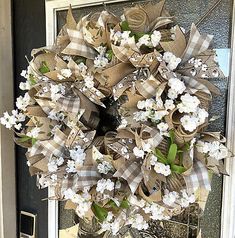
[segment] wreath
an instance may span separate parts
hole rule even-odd
[[[26,78],[26,82],[20,82],[20,89],[28,91],[16,99],[16,109],[9,115],[6,111],[1,119],[1,123],[16,133],[15,143],[28,149],[26,155],[31,175],[37,175],[40,189],[50,186],[55,195],[49,199],[68,200],[69,207],[73,207],[80,218],[91,220],[95,218],[100,223],[101,231],[110,231],[116,235],[123,226],[128,225],[139,230],[147,229],[149,220],[166,220],[181,212],[192,203],[198,203],[203,210],[210,186],[210,173],[226,174],[222,160],[232,155],[224,145],[225,139],[217,132],[209,132],[205,129],[214,119],[207,113],[213,95],[219,95],[219,90],[207,79],[224,76],[216,60],[216,52],[209,48],[212,39],[211,35],[201,35],[193,23],[189,33],[179,26],[164,7],[164,0],[156,4],[149,3],[124,9],[121,19],[108,11],[91,14],[81,18],[78,23],[73,18],[71,8],[68,12],[66,24],[59,33],[53,46],[32,50],[32,57],[27,70],[22,71],[22,76]]]

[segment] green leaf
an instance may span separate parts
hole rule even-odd
[[[172,145],[174,142],[175,135],[173,130],[170,130],[169,132],[171,143]]]
[[[104,208],[93,202],[92,207],[91,207],[93,212],[97,218],[101,221],[104,221],[106,218],[108,214],[108,211]]]
[[[125,199],[121,202],[120,206],[121,208],[128,209],[130,207],[129,202]]]
[[[37,141],[37,139],[35,138],[31,138],[32,144],[33,146]]]
[[[113,209],[117,211],[119,209],[117,205],[113,200],[109,200],[106,204],[107,205]]]
[[[127,21],[125,21],[121,22],[121,26],[120,24],[122,31],[131,31],[131,30]]]
[[[19,142],[25,142],[31,140],[31,137],[26,136],[23,136],[17,140],[19,140]]]
[[[138,42],[138,41],[141,37],[145,35],[145,33],[139,32],[135,33],[133,33],[134,37],[136,42]]]
[[[173,165],[171,165],[171,171],[176,173],[181,174],[185,172],[186,170],[183,166]]]
[[[29,81],[31,85],[35,85],[37,83],[34,76],[31,74],[29,76]]]
[[[110,48],[106,53],[106,57],[107,57],[109,61],[111,61],[113,56],[113,52]]]
[[[39,71],[43,74],[50,72],[50,70],[45,61],[42,61],[41,66],[39,69]]]
[[[159,149],[156,148],[155,151],[157,157],[159,161],[160,162],[166,164],[168,164],[168,162],[166,158]]]
[[[167,160],[169,164],[175,163],[174,162],[176,157],[177,151],[177,145],[175,144],[171,144],[168,152]]]

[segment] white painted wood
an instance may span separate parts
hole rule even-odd
[[[229,176],[224,176],[223,185],[223,198],[221,220],[221,238],[235,238],[235,157],[226,160],[225,162],[227,173],[228,171]],[[227,104],[227,118],[226,129],[227,145],[231,151],[235,154],[235,7],[234,5],[233,10],[232,31],[231,40],[230,75],[230,79]]]
[[[13,134],[3,127],[0,127],[0,238],[11,238],[16,237],[16,205],[15,172],[15,166],[14,143],[12,139]],[[13,108],[13,71],[12,48],[12,23],[11,16],[12,18],[11,7],[11,1],[7,0],[0,0],[0,115],[6,111],[11,111]]]

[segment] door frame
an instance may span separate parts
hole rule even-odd
[[[15,237],[17,236],[17,226],[16,203],[15,160],[15,155],[14,150],[15,147],[13,139],[13,133],[9,133],[9,130],[0,125],[0,237],[6,238]],[[0,3],[0,116],[4,111],[9,111],[13,109],[14,94],[13,92],[14,88],[13,84],[14,80],[13,76],[13,72],[12,29],[12,10],[11,1],[7,0],[1,0]]]
[[[221,219],[221,238],[235,238],[235,162],[234,157],[225,161],[225,165],[226,169],[230,176],[224,176],[223,181],[223,191]],[[130,1],[128,0],[82,0],[46,0],[46,37],[47,45],[53,45],[54,39],[56,38],[57,30],[57,11],[65,10],[68,9],[69,4],[71,4],[72,8],[78,8],[88,6],[90,6],[120,2]],[[235,123],[235,54],[235,6],[234,4],[232,15],[232,26],[230,60],[230,79],[228,91],[227,106],[226,132],[227,144],[228,148],[235,154],[235,133],[233,132]],[[48,238],[58,238],[58,222],[59,218],[58,209],[58,201],[50,201],[48,205]],[[52,195],[52,192],[49,188],[49,195]]]

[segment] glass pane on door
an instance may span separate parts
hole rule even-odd
[[[220,232],[221,211],[222,199],[222,177],[213,176],[212,181],[212,190],[209,196],[205,211],[202,219],[199,215],[199,210],[197,206],[192,206],[180,215],[167,222],[151,222],[149,230],[141,232],[133,230],[122,230],[123,238],[128,231],[132,237],[145,237],[172,238],[193,238],[197,236],[198,228],[202,229],[202,238],[220,238]],[[178,23],[187,31],[190,29],[191,23],[200,21],[206,12],[212,9],[202,22],[197,26],[200,32],[214,35],[213,46],[214,49],[219,49],[219,58],[225,59],[223,70],[228,72],[228,63],[226,60],[228,57],[228,52],[230,45],[231,17],[232,11],[232,0],[223,0],[213,10],[213,6],[219,1],[215,0],[166,0],[166,9],[177,18]],[[217,116],[221,116],[208,128],[212,131],[220,131],[225,132],[226,114],[226,102],[228,86],[228,74],[226,73],[226,78],[222,79],[213,79],[212,81],[221,91],[221,96],[215,97],[210,110],[211,114]],[[128,1],[128,2],[112,4],[87,7],[72,10],[77,20],[81,17],[91,12],[103,11],[106,8],[117,15],[121,14],[123,8],[136,3],[142,3],[139,1]],[[66,211],[63,209],[64,203],[60,201],[60,230],[74,225],[75,215],[72,211]],[[66,11],[59,11],[57,14],[57,29],[61,29],[65,22],[66,16]],[[151,2],[159,2],[155,0]]]

